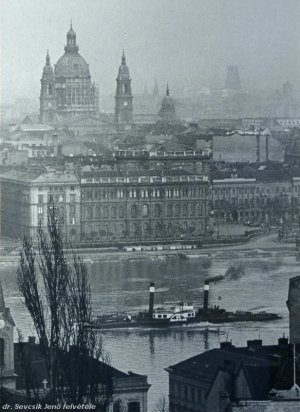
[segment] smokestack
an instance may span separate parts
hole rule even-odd
[[[155,289],[155,285],[152,281],[150,284],[149,291],[149,314],[151,318],[153,314],[154,304],[154,299]]]
[[[295,344],[300,344],[300,319],[299,315],[300,307],[300,276],[297,276],[289,279],[289,288],[288,299],[287,304],[289,312],[289,319],[290,339],[290,343]]]
[[[205,280],[204,287],[204,294],[203,309],[206,313],[208,309],[209,288],[209,281],[207,280]]]

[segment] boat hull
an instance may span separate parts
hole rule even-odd
[[[194,324],[198,324],[206,329],[208,323],[213,324],[217,324],[237,322],[263,322],[281,319],[281,316],[274,314],[240,314],[220,315],[214,314],[212,315],[208,314],[206,315],[199,315],[194,318],[190,318],[185,321],[177,321],[171,322],[167,319],[137,319],[106,322],[95,321],[92,326],[97,329],[108,329],[131,328],[145,327],[150,328],[169,328]]]

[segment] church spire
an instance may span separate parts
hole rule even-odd
[[[167,96],[169,96],[170,92],[169,94],[169,86],[167,82],[166,95]]]
[[[154,97],[158,97],[159,95],[159,91],[157,82],[157,78],[155,76],[155,82],[153,91],[153,95]]]
[[[46,61],[46,65],[49,66],[50,65],[50,61],[49,50],[47,49]]]
[[[123,48],[122,61],[122,65],[126,65],[126,59],[124,50]]]

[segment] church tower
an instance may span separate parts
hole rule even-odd
[[[47,50],[46,63],[44,67],[41,81],[40,106],[40,119],[41,123],[51,123],[56,120],[57,100],[55,90],[54,72],[50,62],[49,52]]]
[[[153,97],[155,98],[159,97],[159,91],[157,82],[157,78],[155,78],[155,83],[153,91]]]
[[[4,298],[2,285],[0,280],[0,366],[1,370],[0,377],[0,386],[12,389],[15,389],[15,382],[16,376],[14,373],[14,340],[13,336],[15,324],[10,313],[10,309],[6,308]]]
[[[116,79],[117,85],[115,99],[115,122],[118,126],[118,130],[127,130],[131,129],[133,122],[133,105],[132,103],[133,99],[131,89],[131,80],[128,67],[126,64],[126,58],[123,50],[122,60],[119,68],[118,75]]]

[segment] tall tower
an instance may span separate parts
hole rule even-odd
[[[43,123],[51,123],[56,120],[57,100],[55,90],[54,72],[50,62],[49,52],[47,50],[46,63],[44,67],[41,81],[40,104],[40,121]]]
[[[118,126],[118,130],[126,130],[130,129],[133,123],[133,105],[132,103],[133,99],[131,89],[131,80],[128,67],[126,64],[126,58],[123,50],[123,52],[121,63],[116,80],[117,84],[115,99],[115,122]]]
[[[159,96],[159,91],[157,82],[157,78],[155,78],[155,83],[153,91],[153,97],[155,97],[155,98]]]
[[[225,83],[225,89],[227,89],[237,91],[241,90],[241,82],[239,74],[238,66],[228,66],[228,68]]]
[[[15,389],[15,382],[16,376],[14,373],[14,344],[13,333],[15,324],[10,313],[10,309],[5,307],[5,303],[1,281],[0,282],[0,366],[1,370],[0,379],[0,387],[6,387],[11,389]]]

